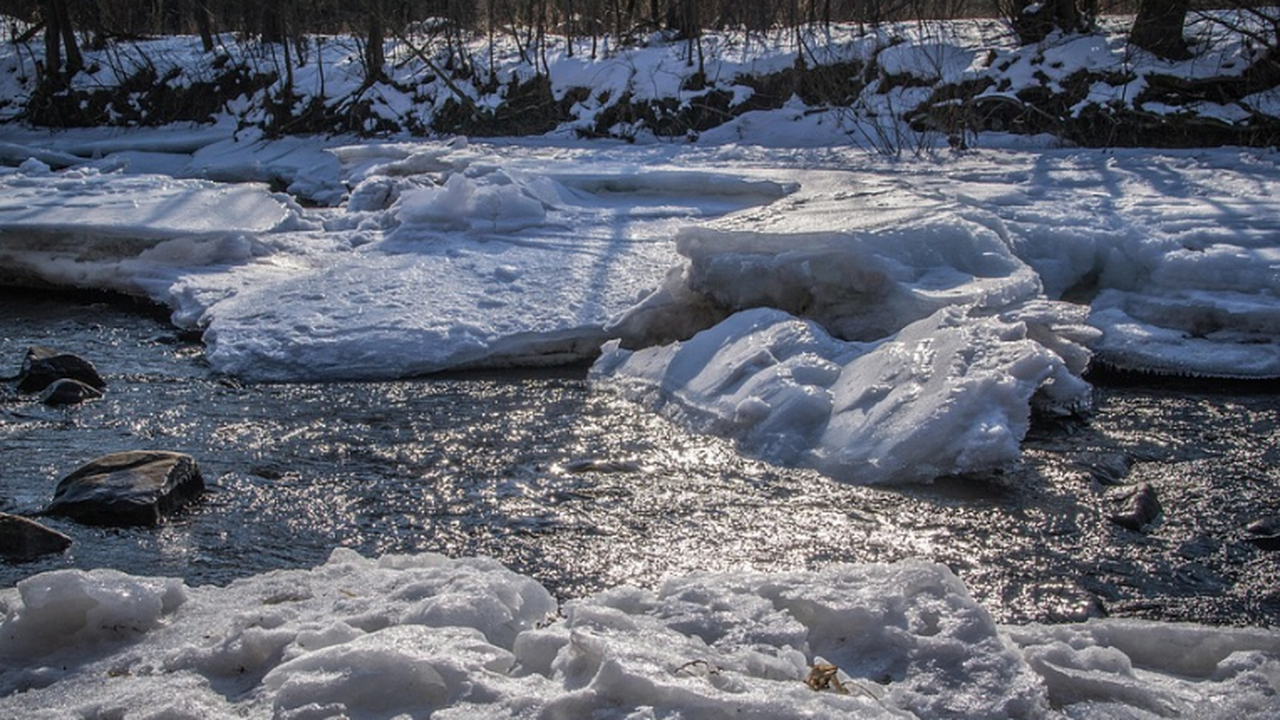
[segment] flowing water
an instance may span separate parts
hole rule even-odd
[[[338,545],[368,554],[426,551],[492,555],[567,599],[621,583],[652,585],[668,575],[704,570],[774,570],[923,557],[950,565],[1001,621],[1068,620],[1108,614],[1229,624],[1280,625],[1280,555],[1263,548],[1245,528],[1253,521],[1280,518],[1280,408],[1273,387],[1099,386],[1096,411],[1089,419],[1035,426],[1020,466],[979,477],[947,478],[922,488],[878,489],[838,484],[812,472],[779,468],[740,457],[728,442],[694,435],[588,385],[585,367],[535,372],[488,372],[373,383],[246,385],[214,375],[203,362],[201,345],[180,337],[154,309],[107,298],[13,290],[0,293],[0,375],[16,374],[28,345],[44,344],[89,357],[111,384],[104,398],[71,409],[53,409],[0,388],[0,510],[34,515],[50,500],[57,479],[99,454],[130,449],[171,449],[196,456],[210,489],[202,502],[159,528],[106,529],[50,518],[44,521],[76,539],[68,554],[22,563],[0,563],[0,587],[52,568],[114,567],[134,574],[180,576],[193,584],[220,583],[273,569],[317,565]],[[1117,493],[1141,481],[1157,490],[1165,514],[1143,534],[1112,523]]]

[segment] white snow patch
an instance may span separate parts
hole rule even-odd
[[[622,586],[559,606],[540,584],[484,558],[449,559],[431,554],[367,559],[341,548],[317,569],[269,572],[222,586],[187,587],[177,580],[132,577],[118,572],[66,570],[37,575],[0,594],[0,632],[19,641],[0,645],[0,714],[37,720],[72,717],[177,718],[470,718],[571,717],[711,720],[728,716],[783,720],[843,716],[874,718],[1019,718],[1191,716],[1213,720],[1275,716],[1280,637],[1272,630],[1241,630],[1106,619],[1059,626],[998,627],[951,570],[916,560],[887,565],[836,565],[813,572],[699,574],[669,579],[653,590]],[[811,667],[829,663],[847,694],[806,687]]]

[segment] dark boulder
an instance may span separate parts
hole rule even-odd
[[[84,401],[103,397],[101,391],[81,381],[67,378],[62,378],[55,381],[46,387],[40,397],[40,402],[52,406],[61,406],[78,404]]]
[[[1110,520],[1114,523],[1132,531],[1139,532],[1146,526],[1155,520],[1162,512],[1162,506],[1154,489],[1148,483],[1142,483],[1135,488],[1126,493],[1121,494],[1117,499],[1120,506],[1120,510],[1110,516]]]
[[[18,391],[24,393],[40,392],[59,379],[70,379],[77,380],[93,388],[100,390],[106,387],[106,383],[91,362],[75,354],[61,352],[47,347],[33,346],[28,349],[18,380]]]
[[[95,459],[74,471],[59,482],[52,501],[46,510],[47,514],[65,516],[87,524],[118,526],[135,525],[155,525],[203,493],[204,483],[196,461],[188,455],[161,451],[133,451],[112,454]]]
[[[43,555],[64,552],[72,543],[72,538],[28,518],[0,512],[0,556],[7,560],[28,560]]]

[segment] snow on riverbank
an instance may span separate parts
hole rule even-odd
[[[1014,459],[1033,406],[1061,411],[1087,407],[1087,391],[1079,379],[1092,354],[1110,366],[1197,375],[1263,378],[1280,375],[1280,247],[1276,243],[1280,171],[1277,154],[1227,150],[1171,152],[987,151],[913,162],[880,161],[852,151],[541,142],[360,143],[314,140],[311,146],[213,142],[167,160],[172,175],[120,172],[132,150],[125,137],[82,134],[62,146],[114,151],[59,172],[35,160],[0,173],[0,257],[5,277],[139,293],[173,308],[175,322],[204,329],[209,361],[219,371],[256,381],[392,378],[462,367],[556,364],[591,359],[611,337],[624,342],[598,366],[594,377],[699,428],[738,437],[745,452],[779,462],[800,462],[855,481],[892,482],[986,469]],[[256,184],[261,175],[288,176],[310,187],[347,188],[344,205],[307,209]],[[229,184],[177,179],[214,145]],[[946,448],[876,431],[905,423],[953,439]],[[738,311],[778,309],[771,319],[716,326]],[[821,351],[784,340],[805,320]],[[697,373],[671,373],[676,364],[708,365]],[[873,450],[848,450],[876,435]]]
[[[619,718],[910,718],[1265,718],[1279,713],[1280,636],[1273,631],[1218,629],[1128,620],[1102,620],[1057,626],[998,627],[949,570],[935,564],[837,565],[811,573],[700,575],[670,579],[654,590],[621,587],[559,606],[541,586],[486,559],[448,559],[433,555],[363,558],[348,550],[336,550],[328,563],[315,569],[272,572],[219,587],[188,587],[176,580],[132,577],[115,571],[57,571],[36,576],[0,593],[5,644],[0,650],[0,715],[11,717],[232,718]]]

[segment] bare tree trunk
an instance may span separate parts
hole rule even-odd
[[[43,0],[41,4],[41,13],[44,19],[45,31],[45,80],[60,79],[60,71],[62,63],[61,48],[61,32],[58,15],[55,9],[53,0]]]
[[[1187,47],[1183,34],[1186,17],[1189,7],[1189,0],[1140,0],[1138,13],[1130,32],[1130,42],[1137,47],[1147,50],[1161,58],[1177,60],[1190,58],[1191,54]]]
[[[263,6],[260,31],[262,41],[266,43],[283,43],[287,40],[283,15],[283,9],[276,2],[266,2]]]
[[[65,0],[42,0],[40,8],[45,22],[45,58],[44,81],[60,85],[83,68],[83,61]]]
[[[208,53],[213,51],[215,46],[213,38],[212,23],[212,17],[207,5],[203,0],[194,0],[192,11],[194,16],[194,21],[201,39],[203,51]]]
[[[366,26],[365,77],[365,83],[372,84],[384,79],[386,59],[385,54],[385,22],[381,13],[375,11],[368,14]]]

